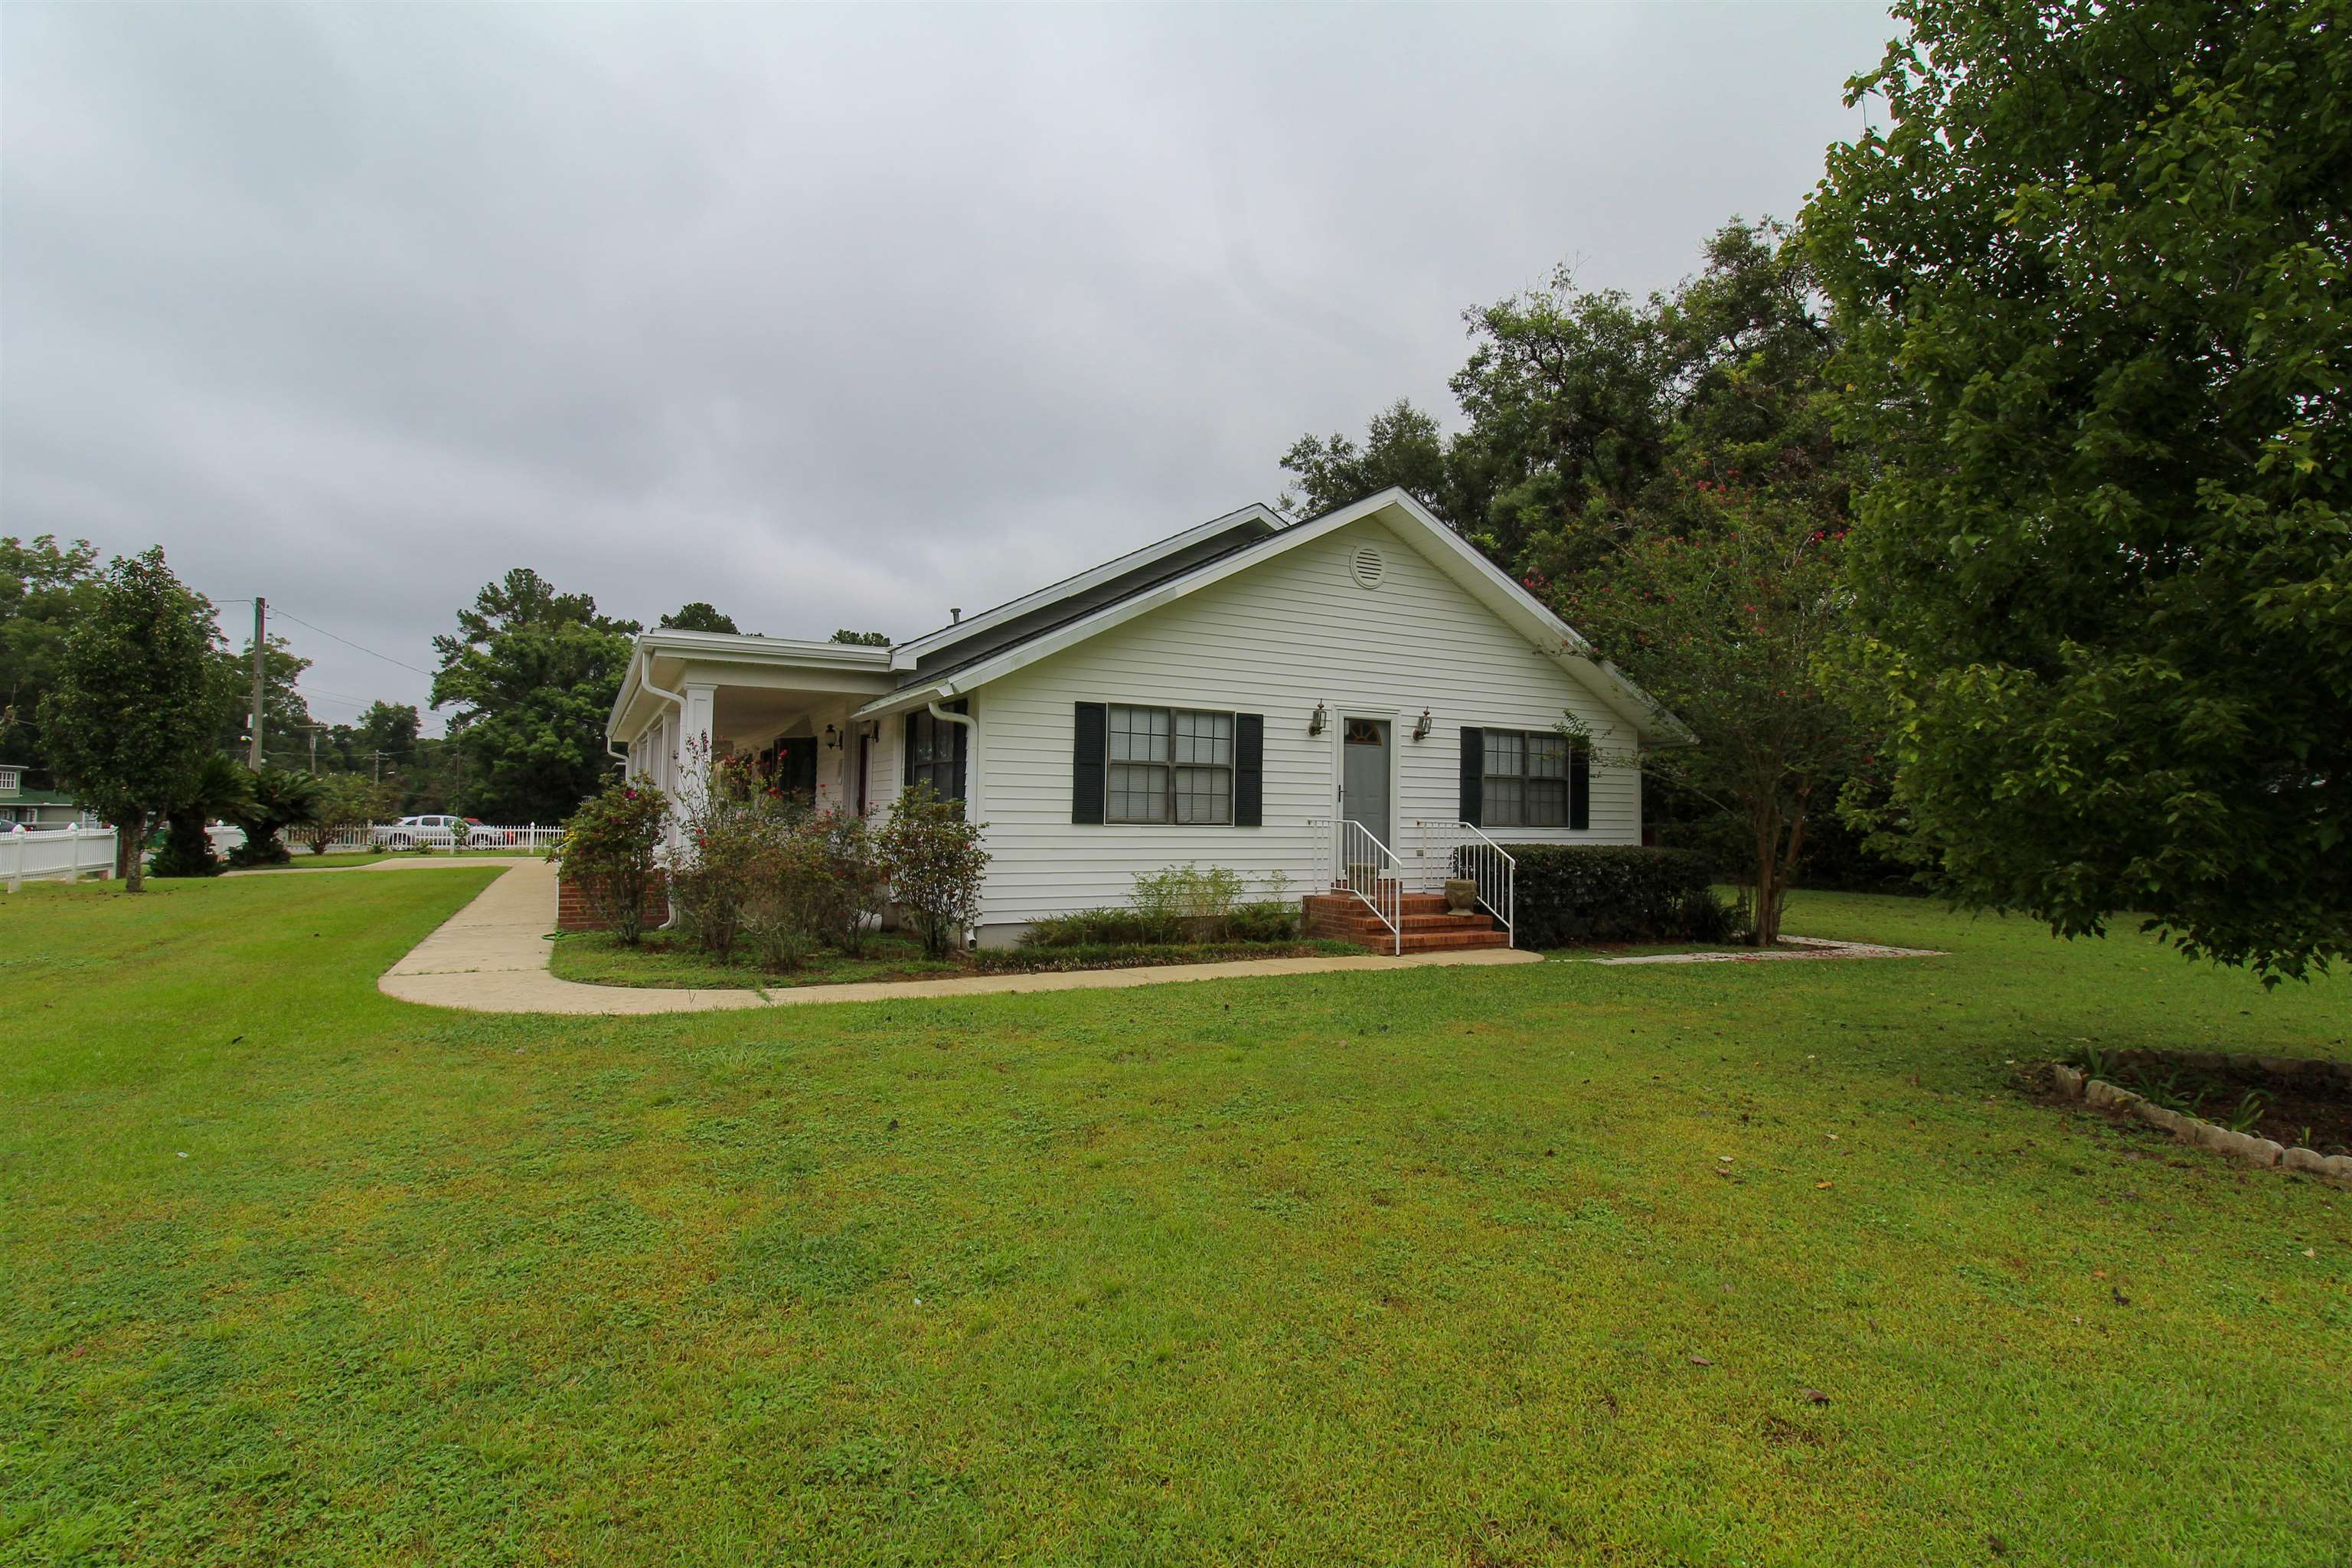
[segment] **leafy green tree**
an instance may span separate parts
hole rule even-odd
[[[835,630],[828,640],[835,644],[880,647],[892,647],[891,637],[886,633],[876,631],[856,631],[844,628]]]
[[[2295,976],[2352,950],[2352,5],[2346,0],[1904,2],[1895,7],[1908,34],[1849,94],[1884,99],[1879,126],[1832,155],[1807,219],[1820,272],[1851,337],[1843,416],[1879,467],[1860,503],[1849,579],[1861,625],[1850,662],[1894,734],[1891,814],[1963,904],[2031,911],[2063,934],[2095,934],[2129,910],[2191,954]]]
[[[38,716],[53,769],[63,784],[118,832],[118,865],[129,892],[143,888],[143,845],[150,821],[191,792],[212,736],[211,666],[220,640],[209,611],[171,572],[157,547],[134,557],[113,560],[67,639]]]
[[[1495,561],[1515,570],[1529,549],[1540,551],[1560,570],[1579,570],[1597,560],[1623,528],[1623,513],[1663,468],[1668,429],[1667,389],[1670,372],[1654,301],[1646,307],[1619,290],[1580,291],[1570,269],[1561,268],[1549,287],[1467,313],[1476,347],[1450,384],[1468,422],[1457,462],[1485,473],[1491,496],[1469,533]]]
[[[293,836],[317,854],[325,854],[337,837],[346,834],[362,834],[372,825],[396,816],[397,795],[392,786],[376,784],[362,773],[331,773],[318,780],[318,792],[311,820]]]
[[[473,606],[458,613],[458,631],[434,638],[441,663],[432,687],[432,706],[456,709],[448,728],[463,773],[457,787],[458,811],[499,821],[560,821],[599,788],[608,770],[603,727],[629,661],[635,623],[600,616],[590,595],[560,594],[534,571],[519,567],[480,591]]]
[[[1367,439],[1360,447],[1345,434],[1301,437],[1281,459],[1281,467],[1293,476],[1297,487],[1281,497],[1280,510],[1292,516],[1313,517],[1391,487],[1402,488],[1458,531],[1475,518],[1457,493],[1449,445],[1434,418],[1402,399],[1370,420]]]
[[[675,612],[662,616],[657,624],[661,628],[719,633],[738,634],[739,628],[733,618],[718,610],[709,603],[698,601],[687,604]]]
[[[1807,507],[1756,489],[1729,490],[1702,479],[1694,483],[1707,517],[1685,535],[1659,529],[1639,531],[1611,551],[1606,569],[1583,574],[1559,600],[1559,612],[1664,710],[1690,727],[1698,744],[1616,756],[1710,806],[1741,829],[1748,881],[1754,890],[1752,940],[1766,945],[1779,939],[1782,910],[1816,817],[1830,813],[1838,786],[1867,752],[1864,732],[1820,678],[1816,668],[1843,626],[1839,593],[1841,537]]]
[[[43,771],[52,765],[38,721],[40,700],[54,688],[68,637],[77,618],[89,610],[99,590],[95,549],[85,540],[60,546],[52,535],[40,535],[27,542],[13,537],[0,538],[0,760]]]

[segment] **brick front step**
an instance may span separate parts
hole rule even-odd
[[[1454,913],[1447,910],[1442,895],[1405,895],[1402,900],[1402,952],[1449,951],[1508,946],[1508,936],[1489,915],[1479,911]],[[1316,938],[1349,942],[1377,952],[1393,952],[1398,946],[1396,936],[1361,900],[1348,893],[1308,896],[1302,900],[1306,933]]]

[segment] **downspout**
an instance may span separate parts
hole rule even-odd
[[[977,721],[969,715],[951,712],[943,708],[936,698],[928,702],[928,711],[934,720],[961,726],[969,731],[967,754],[971,768],[967,776],[967,811],[972,810],[971,781],[977,776],[979,759]],[[976,929],[967,933],[967,949],[977,949],[977,932]]]
[[[652,661],[649,652],[640,650],[639,681],[643,689],[668,702],[677,710],[682,727],[685,710],[683,694],[658,688],[652,681]],[[667,898],[667,915],[660,930],[673,930],[680,923],[681,916],[677,901]]]

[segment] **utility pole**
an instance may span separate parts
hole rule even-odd
[[[266,639],[266,600],[257,595],[253,604],[255,614],[252,660],[252,705],[248,766],[257,772],[263,764]]]

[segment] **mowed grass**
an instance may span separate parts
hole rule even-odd
[[[2345,1055],[2352,999],[2341,980],[2269,992],[2127,939],[2062,945],[2022,922],[1958,920],[1920,902],[1806,898],[1798,931],[1951,949],[1948,959],[1616,968],[1556,963],[628,1020],[473,1016],[392,1003],[372,981],[488,874],[167,882],[138,901],[104,889],[36,889],[0,900],[0,1562],[456,1563],[2341,1563],[2352,1549],[2352,1193],[2233,1165],[2021,1098],[2008,1065],[2083,1040]]]

